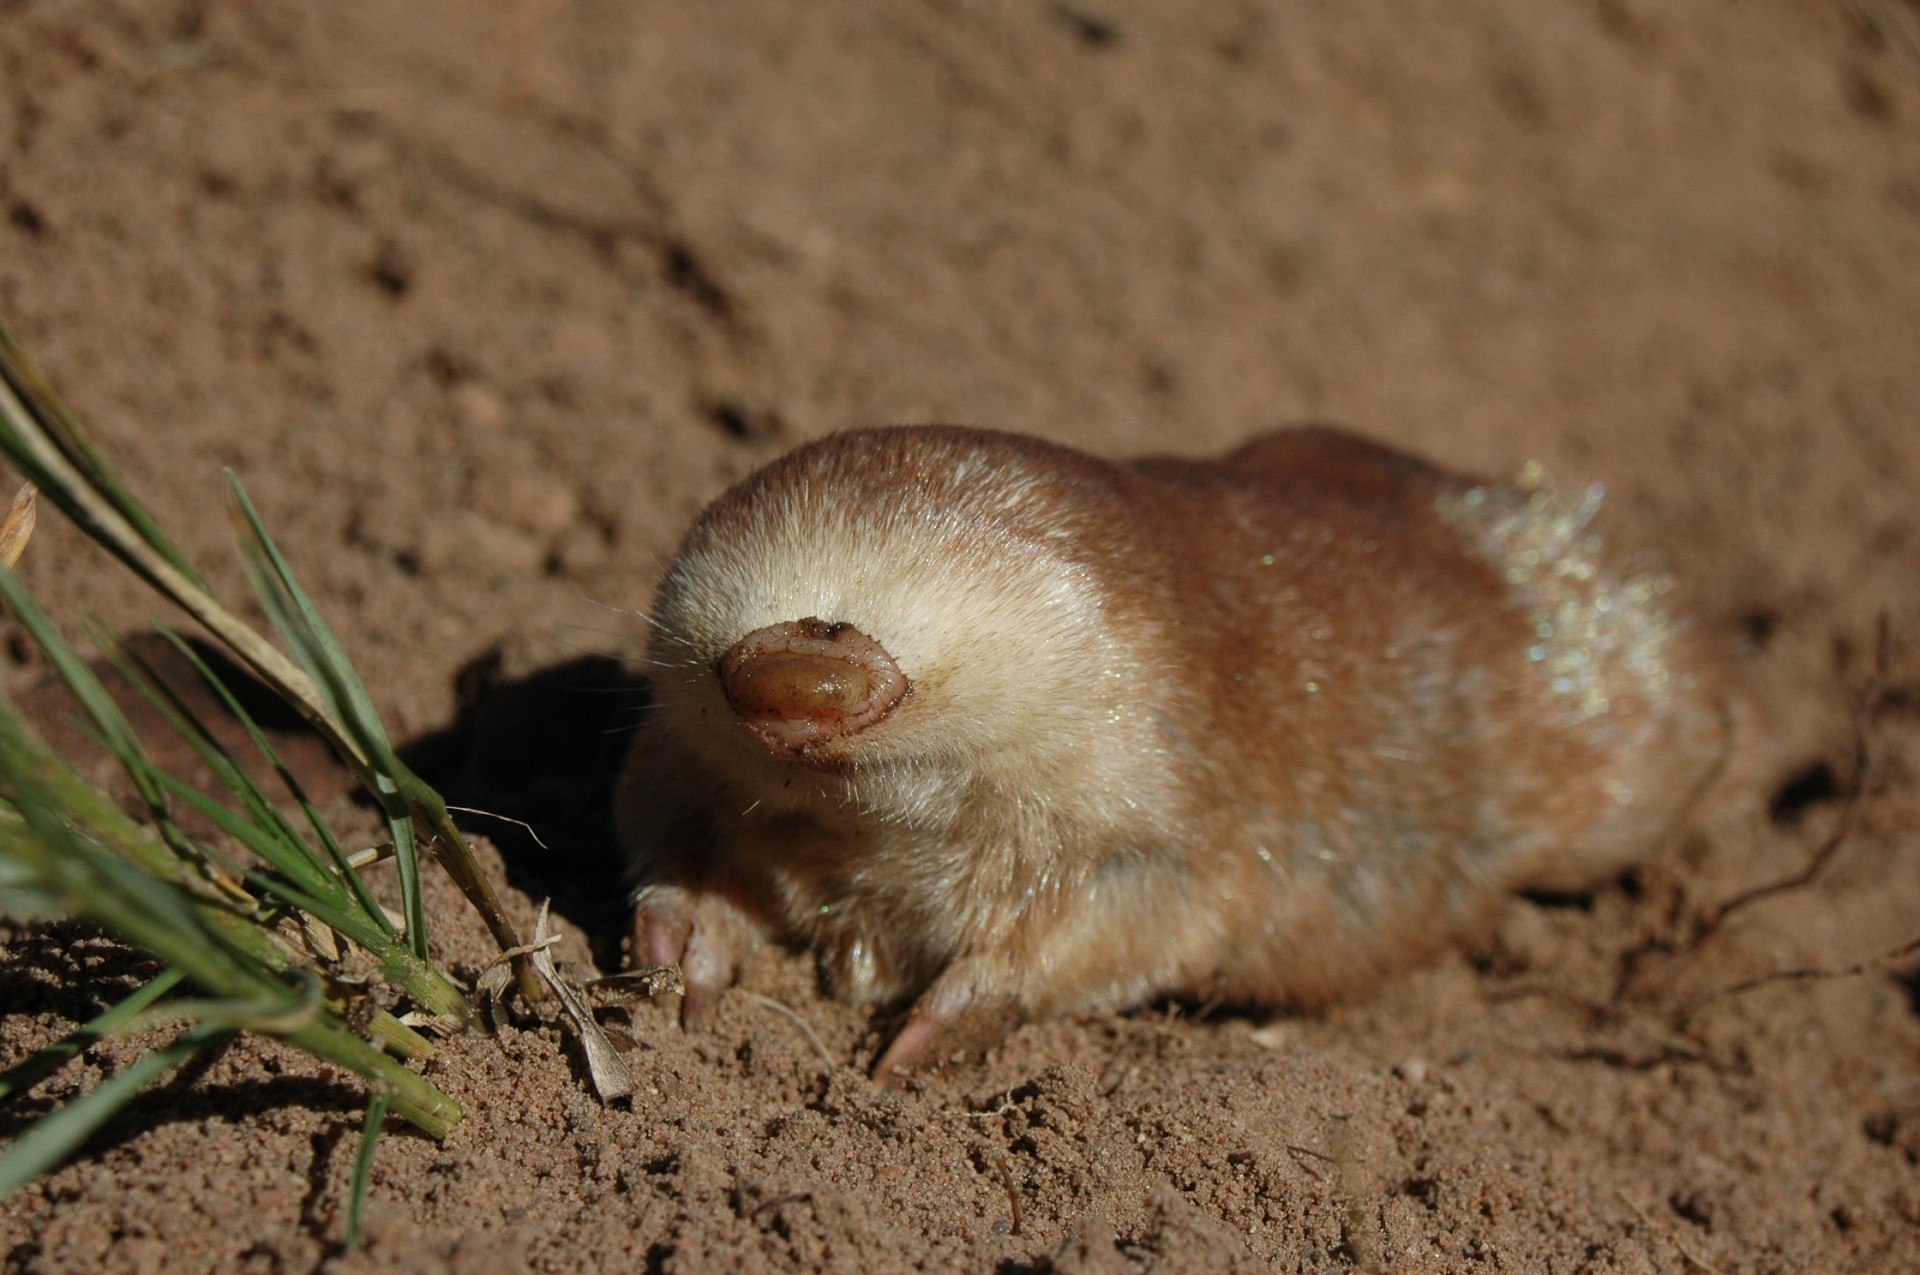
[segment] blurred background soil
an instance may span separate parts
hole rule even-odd
[[[418,758],[466,803],[532,819],[551,850],[492,823],[519,914],[555,894],[575,964],[618,960],[619,920],[600,790],[639,700],[614,658],[634,651],[639,609],[689,517],[725,484],[797,441],[848,425],[939,420],[1016,428],[1106,453],[1215,451],[1287,420],[1332,420],[1463,469],[1595,480],[1670,557],[1749,706],[1741,762],[1696,827],[1623,882],[1586,899],[1513,901],[1493,936],[1334,1014],[1268,1020],[1180,1005],[1034,1025],[893,1095],[862,1077],[889,1021],[822,1000],[804,955],[761,958],[707,1035],[681,1035],[655,1005],[614,1013],[643,1086],[631,1109],[598,1107],[550,1025],[452,1042],[435,1074],[470,1114],[444,1145],[395,1132],[376,1165],[365,1247],[337,1245],[360,1108],[354,1086],[277,1048],[247,1043],[146,1099],[79,1160],[0,1206],[0,1270],[889,1270],[1887,1271],[1920,1268],[1920,988],[1914,961],[1873,963],[1920,931],[1920,9],[1909,0],[1458,0],[1371,4],[452,0],[289,6],[222,0],[0,1],[0,312],[222,592],[238,592],[219,469],[238,470]],[[139,971],[124,951],[65,927],[7,926],[0,955],[0,1064],[52,1038]],[[152,604],[52,517],[23,568],[61,615],[142,628]],[[1853,724],[1883,612],[1893,639],[1858,823],[1816,881],[1743,911],[1699,945],[1691,921],[1743,887],[1793,871],[1830,836],[1860,787]],[[127,1056],[106,1047],[41,1087],[28,1113],[96,1083]],[[449,892],[435,896],[446,951],[477,964],[485,939]],[[1699,998],[1773,970],[1862,964],[1868,971]],[[46,675],[15,635],[0,673],[17,693]]]

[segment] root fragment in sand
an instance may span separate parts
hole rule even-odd
[[[824,1045],[809,1023],[795,1010],[775,998],[742,989],[744,995],[750,1000],[787,1018],[800,1030],[830,1072],[840,1065]]]
[[[1305,1173],[1316,1181],[1324,1183],[1329,1180],[1327,1176],[1309,1167],[1306,1162],[1308,1158],[1339,1168],[1339,1163],[1333,1156],[1299,1145],[1288,1143],[1281,1146],[1293,1159],[1296,1165]]]
[[[1857,829],[1875,766],[1875,752],[1871,745],[1871,728],[1888,692],[1891,657],[1890,619],[1885,612],[1880,613],[1876,627],[1874,669],[1858,701],[1853,719],[1853,780],[1837,824],[1799,869],[1779,879],[1743,890],[1717,906],[1704,920],[1691,945],[1697,948],[1733,914],[1756,903],[1810,884],[1829,864]]]
[[[1826,868],[1858,827],[1875,761],[1870,732],[1878,712],[1886,698],[1890,683],[1891,646],[1889,615],[1882,611],[1876,626],[1874,668],[1855,711],[1853,723],[1854,779],[1837,824],[1798,870],[1776,880],[1744,890],[1722,903],[1706,919],[1692,942],[1696,950],[1735,912],[1763,900],[1808,885]],[[1773,970],[1699,995],[1683,1006],[1676,1017],[1682,1024],[1689,1022],[1699,1009],[1713,1001],[1777,983],[1823,980],[1856,976],[1887,968],[1920,951],[1920,935],[1891,949],[1861,961],[1835,966],[1802,966]]]
[[[524,830],[541,850],[550,850],[549,846],[539,835],[530,822],[495,812],[472,807],[449,804],[447,810],[490,818],[514,825]]]
[[[1716,1000],[1782,982],[1819,981],[1863,975],[1886,969],[1920,952],[1920,935],[1872,958],[1846,965],[1823,967],[1795,967],[1771,971],[1700,995],[1686,1005],[1681,1012],[1681,1021],[1688,1021],[1704,1006]]]
[[[1024,1210],[1020,1194],[1006,1159],[1002,1157],[996,1164],[996,1176],[1006,1194],[1010,1209],[1010,1218],[1007,1235],[1020,1236],[1024,1228]]]

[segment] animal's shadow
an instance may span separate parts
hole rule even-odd
[[[624,873],[611,824],[612,789],[630,737],[648,703],[644,682],[611,657],[581,657],[519,677],[505,676],[497,650],[473,658],[455,678],[456,712],[452,722],[400,746],[402,759],[443,794],[465,832],[485,836],[499,849],[510,884],[536,899],[551,897],[554,910],[590,934],[603,967],[616,958],[626,908]],[[318,734],[262,684],[211,645],[191,640],[196,655],[235,694],[307,796],[317,802],[358,790],[352,775]],[[152,680],[161,684],[271,796],[285,791],[226,704],[209,689],[191,661],[155,633],[133,635],[125,644]],[[50,673],[14,697],[19,708],[57,751],[112,794],[131,815],[144,819],[144,808],[131,784],[80,723],[84,715],[66,686]],[[90,667],[131,723],[157,764],[203,791],[220,793],[220,780],[111,661],[97,658]],[[212,836],[212,825],[183,805],[175,814],[191,832]]]
[[[454,813],[465,832],[487,836],[499,850],[509,883],[535,899],[551,897],[554,909],[588,933],[603,968],[617,968],[627,909],[624,873],[612,826],[612,790],[632,731],[646,705],[645,685],[610,657],[583,657],[515,679],[501,675],[498,655],[483,655],[464,668],[456,684],[458,710],[452,723],[401,746],[402,758],[455,805],[489,813]],[[102,938],[90,926],[52,921],[23,925],[10,941],[0,968],[0,1002],[12,1013],[55,1013],[74,1022],[85,1021],[150,977],[157,967],[139,953]],[[278,1076],[198,1088],[221,1049],[214,1050],[112,1121],[89,1141],[96,1148],[111,1146],[163,1124],[293,1105],[324,1112],[350,1113],[363,1101],[355,1087],[328,1080]],[[247,709],[308,797],[320,801],[355,789],[355,781],[321,738],[259,683],[212,648],[194,641],[194,648]],[[228,708],[209,690],[191,663],[155,634],[128,640],[149,674],[172,692],[268,793],[282,788]],[[50,674],[14,698],[25,715],[54,747],[137,816],[141,805],[125,778],[80,725],[81,711],[66,687]],[[206,791],[220,790],[215,776],[110,661],[96,659],[91,666],[160,765]],[[49,1098],[29,1098],[0,1113],[0,1141],[16,1136],[54,1105]],[[183,809],[182,822],[207,835],[212,829]]]
[[[457,712],[452,722],[403,746],[402,759],[446,797],[464,831],[487,837],[499,850],[510,885],[535,899],[551,898],[553,909],[588,933],[602,968],[616,967],[627,914],[626,873],[612,824],[613,791],[632,733],[649,703],[646,683],[614,658],[583,656],[515,679],[502,675],[498,653],[489,652],[468,663],[456,680]]]

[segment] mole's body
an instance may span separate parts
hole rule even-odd
[[[683,959],[691,1007],[726,985],[756,932],[812,944],[836,993],[865,1002],[920,996],[880,1071],[911,1063],[948,1022],[977,1009],[1031,1015],[1134,1003],[1159,992],[1279,1004],[1314,1003],[1359,989],[1477,923],[1506,890],[1591,886],[1651,849],[1711,772],[1724,745],[1721,718],[1663,576],[1618,557],[1594,525],[1599,495],[1471,482],[1332,430],[1284,431],[1213,462],[1108,462],[1017,436],[935,427],[844,434],[804,447],[735,486],[700,517],[670,569],[652,613],[656,704],[640,734],[620,792],[620,823],[642,874],[641,915],[650,959]]]

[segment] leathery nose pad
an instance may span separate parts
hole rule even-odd
[[[852,736],[884,718],[909,691],[909,681],[881,643],[851,625],[810,618],[764,626],[736,642],[719,661],[718,676],[729,704],[744,724],[774,750],[801,754]]]

